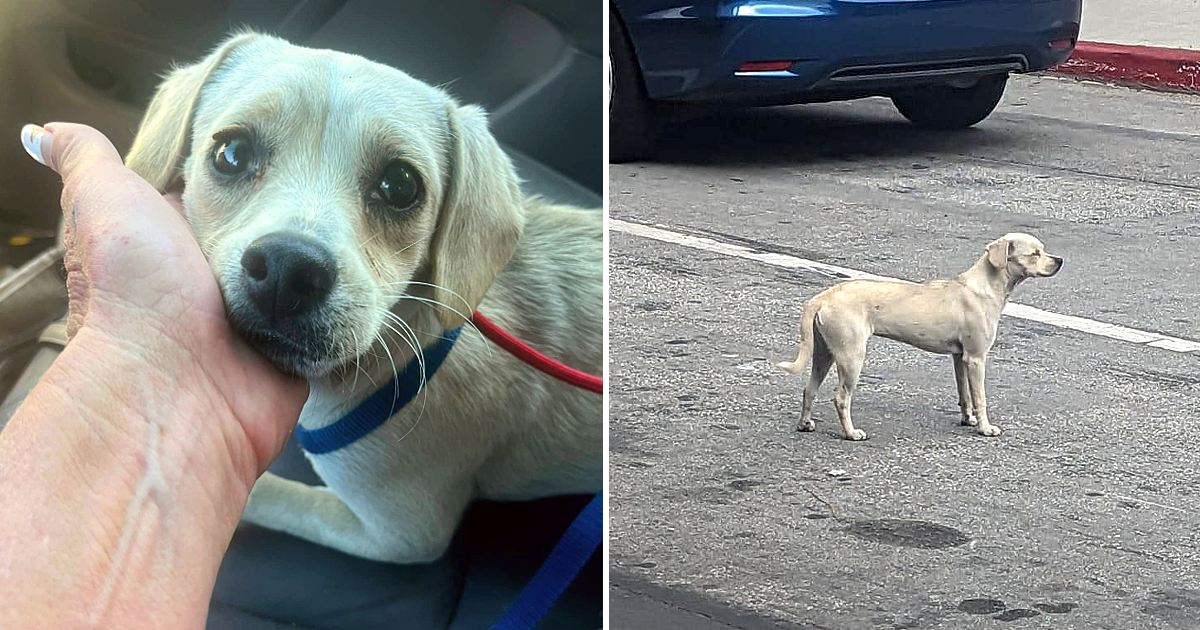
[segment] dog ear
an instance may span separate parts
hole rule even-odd
[[[1014,243],[1006,238],[999,238],[989,244],[985,250],[989,263],[994,267],[998,269],[1002,269],[1006,267],[1008,260],[1013,253]]]
[[[229,37],[203,60],[195,64],[173,69],[160,86],[145,112],[134,141],[125,159],[126,166],[148,181],[162,193],[178,187],[183,163],[190,151],[193,116],[202,87],[235,49],[252,39],[263,36],[247,32]]]
[[[450,169],[435,232],[431,241],[429,257],[434,296],[438,303],[438,318],[447,329],[461,325],[476,309],[498,274],[507,264],[515,251],[524,226],[524,206],[518,178],[511,162],[488,129],[486,113],[480,107],[449,104],[448,109],[450,140]]]

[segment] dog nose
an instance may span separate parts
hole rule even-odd
[[[307,236],[293,232],[276,232],[257,239],[246,249],[241,260],[246,282],[248,296],[261,313],[274,323],[304,314],[324,301],[331,291],[337,279],[337,267],[332,255],[322,244]]]
[[[1060,270],[1064,263],[1064,258],[1055,256],[1052,256],[1052,258],[1056,263]]]

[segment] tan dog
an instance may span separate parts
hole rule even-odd
[[[834,401],[845,439],[864,440],[867,433],[854,427],[851,417],[851,400],[863,365],[868,337],[876,335],[913,345],[926,351],[952,355],[963,425],[976,426],[979,434],[998,437],[1000,428],[990,423],[986,409],[985,368],[987,354],[994,342],[1001,313],[1012,289],[1028,277],[1052,277],[1062,268],[1063,258],[1048,254],[1040,241],[1029,234],[1009,233],[987,245],[983,256],[969,269],[951,279],[916,284],[898,281],[856,280],[841,283],[819,293],[804,305],[800,335],[800,351],[795,361],[776,364],[789,373],[800,374],[811,360],[812,372],[803,393],[802,411],[798,431],[813,431],[812,403],[831,366],[836,364],[840,381]]]
[[[244,519],[362,557],[395,562],[429,562],[443,553],[467,504],[475,498],[515,500],[600,490],[603,479],[603,398],[536,373],[463,323],[476,308],[514,335],[551,356],[593,374],[602,373],[602,216],[599,211],[563,207],[523,197],[513,165],[490,133],[484,112],[398,70],[343,53],[297,47],[279,39],[250,33],[232,37],[202,62],[172,72],[148,109],[126,164],[161,190],[181,189],[184,209],[222,290],[231,324],[282,369],[308,377],[312,391],[299,422],[308,431],[328,426],[368,396],[387,386],[395,374],[460,325],[463,331],[444,363],[413,400],[372,432],[342,449],[308,457],[326,485],[314,488],[267,473],[254,485]]]

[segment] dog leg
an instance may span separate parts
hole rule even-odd
[[[293,535],[314,543],[367,559],[397,563],[419,563],[433,561],[442,555],[449,544],[460,513],[437,504],[442,498],[432,494],[421,497],[422,509],[409,511],[402,515],[383,514],[371,515],[383,527],[373,527],[327,487],[312,486],[283,478],[268,472],[255,483],[243,515],[246,522]]]
[[[835,398],[835,407],[842,427],[844,439],[858,441],[867,439],[867,435],[864,430],[854,428],[851,416],[851,406],[853,394],[857,384],[865,357],[865,339],[860,345],[852,350],[842,352],[842,356],[835,357],[839,378],[838,389]]]
[[[959,405],[961,412],[961,424],[964,426],[978,426],[978,421],[975,416],[974,407],[971,401],[971,396],[962,354],[953,354],[952,358],[957,388]]]
[[[812,357],[810,377],[803,391],[802,410],[800,421],[797,430],[804,432],[810,432],[815,430],[815,422],[812,418],[812,408],[817,394],[832,365],[832,356],[822,341],[818,338],[815,343]]]
[[[986,355],[973,355],[963,354],[963,363],[965,368],[973,406],[978,423],[976,429],[979,434],[987,436],[997,436],[1001,434],[1001,429],[989,423],[986,404],[985,381],[985,371]]]

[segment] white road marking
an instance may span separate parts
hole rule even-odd
[[[789,269],[803,269],[829,276],[857,279],[871,279],[910,282],[902,279],[877,275],[858,270],[820,262],[785,254],[760,251],[749,247],[678,232],[665,228],[629,222],[610,218],[608,224],[610,230],[645,238]],[[1009,316],[1116,340],[1181,353],[1200,353],[1200,342],[1098,321],[1082,317],[1061,314],[1025,305],[1009,302],[1002,313]]]
[[[1185,509],[1174,506],[1162,504],[1134,497],[1129,497],[1120,495],[1105,493],[1105,496],[1116,499],[1125,501],[1134,502],[1183,513],[1190,513],[1190,510]]]

